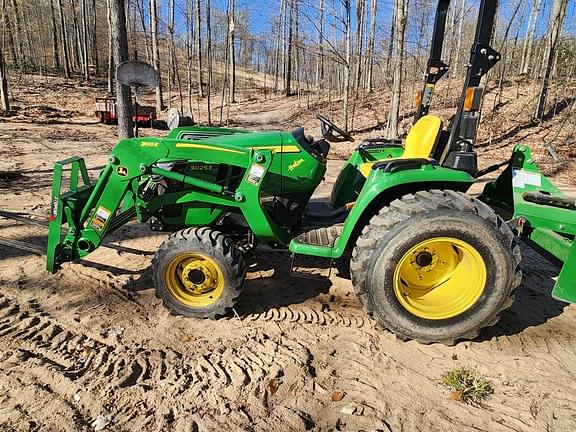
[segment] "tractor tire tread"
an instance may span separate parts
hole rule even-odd
[[[376,320],[381,327],[389,329],[387,325],[379,320],[374,312],[375,306],[368,291],[367,280],[369,273],[369,268],[373,253],[378,243],[396,224],[416,215],[439,209],[450,209],[475,214],[496,228],[502,236],[503,242],[510,247],[514,266],[514,274],[513,283],[508,296],[500,305],[498,310],[484,322],[455,339],[449,338],[445,340],[429,341],[395,332],[396,337],[401,340],[413,340],[425,344],[438,342],[447,345],[453,345],[458,340],[470,340],[476,338],[483,328],[492,326],[498,323],[502,312],[512,306],[515,297],[514,292],[522,282],[522,273],[520,269],[521,255],[520,247],[515,240],[513,233],[504,220],[495,213],[490,206],[478,199],[464,193],[451,190],[428,190],[406,195],[391,202],[389,206],[382,208],[369,222],[363,229],[361,234],[358,238],[350,260],[351,277],[355,292],[358,300],[367,314]]]
[[[218,257],[220,259],[228,262],[232,270],[233,275],[230,288],[233,292],[228,301],[217,308],[201,316],[195,313],[188,313],[180,308],[175,308],[170,298],[166,298],[166,293],[159,291],[157,287],[155,294],[157,298],[161,299],[165,307],[169,309],[173,315],[181,315],[202,318],[215,319],[227,315],[233,307],[240,296],[245,284],[247,267],[243,255],[238,249],[234,241],[221,232],[207,227],[201,227],[199,228],[189,228],[177,231],[170,235],[157,251],[152,260],[152,268],[155,268],[163,258],[164,254],[183,242],[198,243],[210,246]]]

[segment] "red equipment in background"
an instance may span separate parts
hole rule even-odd
[[[101,123],[110,124],[116,123],[118,119],[117,114],[116,99],[112,97],[95,97],[95,114]],[[155,106],[138,106],[138,114],[133,116],[133,122],[141,124],[148,123],[152,128],[152,122],[157,119]]]

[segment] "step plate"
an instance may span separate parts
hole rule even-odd
[[[343,228],[343,224],[339,224],[326,227],[318,227],[310,229],[302,233],[295,238],[295,242],[301,244],[305,244],[329,247],[333,247],[335,241],[340,235]]]

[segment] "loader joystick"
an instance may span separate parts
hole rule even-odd
[[[316,116],[319,121],[320,119],[322,135],[327,141],[332,142],[343,142],[348,141],[353,142],[354,138],[347,132],[337,126],[330,120],[322,115],[318,113]]]

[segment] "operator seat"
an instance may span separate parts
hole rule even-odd
[[[431,115],[427,115],[420,118],[411,128],[405,141],[404,152],[401,159],[426,159],[431,157],[439,141],[443,127],[442,121],[439,117]],[[359,172],[367,179],[374,164],[382,161],[372,161],[359,165]]]

